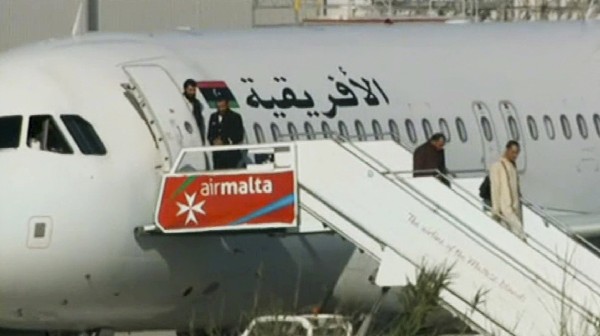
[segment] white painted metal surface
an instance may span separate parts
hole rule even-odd
[[[527,235],[528,252],[520,252],[512,250],[515,256],[521,262],[545,265],[549,262],[555,265],[548,268],[562,267],[554,280],[560,283],[563,279],[568,279],[572,290],[572,282],[580,285],[584,294],[588,291],[597,297],[600,293],[600,260],[596,253],[575,241],[566,228],[555,219],[542,217],[544,213],[538,214],[533,211],[531,206],[524,206],[523,210],[525,231]],[[399,174],[403,182],[412,184],[428,195],[431,200],[443,200],[443,206],[448,209],[456,210],[470,206],[476,209],[483,209],[483,204],[478,197],[478,189],[483,179],[478,178],[454,179],[451,191],[443,186],[420,179],[406,178],[411,174]],[[412,170],[412,154],[391,142],[382,142],[379,146],[374,143],[356,143],[351,146],[346,144],[351,149],[354,145],[363,150],[371,156],[371,162],[385,166],[380,172],[393,171],[399,171],[406,172]],[[475,216],[462,219],[467,222],[473,221],[480,222],[485,221],[488,214],[480,210]],[[496,237],[490,233],[481,231],[485,226],[478,225],[471,227],[486,237]],[[420,183],[431,184],[432,190],[428,192],[428,188],[418,188]],[[394,151],[399,152],[397,156],[389,156],[385,151]],[[597,298],[591,301],[595,305],[599,302]],[[543,257],[546,261],[539,261],[539,256]],[[453,197],[453,193],[461,197]],[[461,215],[462,210],[455,213]]]
[[[600,311],[594,282],[568,276],[562,265],[548,258],[512,234],[466,200],[432,178],[404,179],[401,183],[380,173],[386,165],[373,164],[377,157],[368,158],[361,150],[350,145],[343,147],[332,141],[298,142],[299,180],[303,191],[310,191],[310,198],[301,192],[301,203],[317,209],[316,203],[321,201],[328,210],[320,212],[336,230],[370,252],[381,261],[383,245],[416,268],[425,262],[428,266],[441,265],[452,265],[454,277],[447,291],[441,297],[459,312],[467,312],[468,304],[482,289],[485,293],[484,302],[469,316],[480,327],[495,334],[548,335],[555,331],[561,318],[561,311],[567,310],[568,323],[577,330],[577,335],[590,335],[595,332],[590,321]],[[393,163],[389,146],[395,146],[399,157],[409,158],[402,148],[391,142],[379,144],[377,152],[386,153],[387,163]],[[387,284],[393,283],[393,263],[387,262],[380,266]],[[407,267],[396,267],[397,285],[402,285],[407,273]],[[329,164],[323,165],[319,157],[327,157]],[[323,179],[322,176],[336,176],[336,179]]]
[[[533,210],[531,206],[523,206],[524,228],[527,235],[527,241],[529,246],[545,256],[547,258],[563,266],[565,272],[569,274],[569,282],[579,282],[586,285],[596,296],[600,291],[600,258],[598,258],[598,250],[594,245],[587,248],[582,244],[577,242],[572,235],[568,233],[568,229],[555,219],[542,217],[543,214],[538,214]],[[453,188],[456,192],[462,195],[467,199],[472,198],[476,195],[481,179],[458,179],[453,182],[463,188]],[[598,302],[597,298],[594,302]],[[580,237],[577,239],[584,239]]]
[[[561,24],[553,25],[406,27],[277,30],[230,34],[188,33],[144,35],[94,35],[42,44],[4,55],[0,65],[0,114],[24,116],[21,148],[3,150],[0,166],[3,191],[0,195],[0,238],[0,263],[4,272],[0,272],[0,319],[4,327],[50,330],[71,330],[105,325],[120,330],[138,330],[208,326],[217,318],[225,324],[233,324],[254,306],[258,267],[272,275],[260,279],[260,288],[268,288],[274,299],[293,307],[322,302],[328,284],[336,283],[341,273],[348,287],[335,295],[368,301],[370,266],[363,272],[345,269],[353,246],[332,234],[281,237],[255,234],[220,237],[213,235],[171,238],[134,236],[134,228],[151,224],[159,182],[154,163],[159,154],[144,122],[124,96],[121,84],[128,81],[121,65],[152,61],[170,70],[179,85],[187,78],[226,81],[238,100],[247,131],[258,125],[268,134],[273,125],[283,130],[294,127],[328,125],[335,130],[341,121],[351,128],[358,119],[367,129],[372,121],[403,134],[406,120],[411,118],[417,126],[425,117],[434,123],[446,119],[453,135],[446,152],[451,169],[482,169],[479,135],[469,106],[474,99],[484,99],[495,107],[497,97],[512,98],[520,111],[527,110],[540,123],[546,114],[556,121],[563,112],[573,119],[580,111],[588,119],[590,136],[551,140],[546,135],[528,143],[528,170],[523,179],[524,194],[546,206],[580,212],[598,210],[599,178],[593,162],[598,156],[598,139],[592,123],[599,97],[596,91],[598,63],[591,61],[597,46],[598,26]],[[254,89],[265,101],[279,100],[288,84],[274,82],[273,76],[285,76],[298,97],[309,91],[317,111],[329,111],[339,96],[335,85],[375,78],[386,91],[391,103],[369,106],[363,100],[367,91],[353,87],[362,104],[340,108],[336,119],[310,117],[304,109],[290,108],[286,118],[276,117],[272,111],[243,104]],[[73,155],[34,151],[25,144],[28,135],[25,119],[38,114],[52,114],[75,151]],[[106,156],[83,156],[59,117],[65,113],[79,114],[92,124],[109,151]],[[28,221],[33,216],[50,216],[53,220],[52,240],[48,249],[27,249]],[[354,181],[332,169],[316,172],[326,187],[329,179],[342,179],[352,190]],[[566,110],[561,100],[585,97],[586,111]],[[407,103],[431,101],[430,115],[412,114]],[[470,137],[463,144],[456,135],[454,121],[463,118]],[[234,301],[240,304],[215,310],[217,303]],[[182,292],[194,286],[192,297],[183,297]],[[335,158],[323,157],[320,164],[325,166]],[[254,79],[253,85],[240,81],[248,76]],[[373,50],[381,51],[374,62]]]
[[[146,113],[146,117],[150,124],[156,124],[160,131],[155,135],[160,147],[166,146],[168,158],[164,163],[165,169],[176,159],[181,149],[185,147],[202,146],[201,137],[195,120],[176,84],[167,71],[162,67],[154,65],[124,66],[125,71],[140,94],[142,100],[140,104]]]

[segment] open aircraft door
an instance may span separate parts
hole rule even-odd
[[[501,152],[499,143],[498,142],[498,133],[496,130],[489,108],[482,102],[477,101],[472,104],[473,111],[476,118],[482,144],[483,151],[481,161],[485,168],[488,169],[498,158]]]
[[[131,81],[127,91],[136,99],[142,114],[161,152],[162,160],[162,171],[168,171],[178,156],[181,148],[199,147],[203,145],[202,139],[195,119],[178,85],[171,75],[161,66],[149,64],[151,65],[133,65],[122,67]],[[207,165],[206,158],[202,158],[202,161],[195,164]]]

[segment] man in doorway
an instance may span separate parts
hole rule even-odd
[[[210,144],[214,146],[235,145],[242,143],[244,136],[244,130],[242,118],[239,114],[230,109],[228,100],[224,98],[220,98],[217,102],[217,111],[211,114],[209,121],[208,138]],[[242,163],[242,154],[241,150],[233,150],[229,151],[217,151],[213,152],[213,161],[215,169],[231,169],[240,167]]]
[[[520,146],[518,142],[511,140],[506,145],[503,155],[498,162],[494,163],[490,168],[490,181],[491,189],[492,211],[508,228],[512,232],[516,234],[520,239],[525,239],[525,235],[522,222],[522,213],[520,197],[520,186],[516,163],[520,150]]]
[[[203,116],[202,115],[202,106],[199,101],[196,97],[197,88],[197,84],[195,80],[191,79],[187,79],[184,83],[184,96],[187,102],[191,105],[192,109],[192,113],[196,121],[197,126],[199,130],[201,139],[203,146],[205,143],[205,136],[206,128]]]
[[[443,176],[447,174],[444,149],[446,142],[445,136],[441,133],[437,133],[432,135],[428,141],[416,149],[413,155],[413,176],[415,177],[434,176],[443,183],[448,186],[450,186],[450,182]]]

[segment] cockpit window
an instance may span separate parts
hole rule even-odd
[[[69,145],[64,136],[58,127],[53,117],[48,115],[39,115],[30,117],[28,131],[27,144],[30,148],[62,154],[72,154],[73,150]]]
[[[22,119],[24,119],[20,116],[9,116],[7,117],[0,117],[0,149],[14,148],[18,148],[20,139]]]
[[[107,152],[105,147],[100,138],[90,123],[78,115],[61,115],[61,119],[65,124],[69,132],[75,141],[81,152],[86,155],[105,155]]]

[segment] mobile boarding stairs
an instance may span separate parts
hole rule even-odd
[[[321,223],[353,243],[380,263],[375,281],[381,287],[405,286],[408,279],[412,282],[421,266],[450,266],[453,278],[441,295],[441,304],[483,335],[550,336],[567,329],[569,335],[598,335],[600,310],[600,259],[595,248],[566,230],[558,221],[532,205],[524,206],[524,227],[528,237],[524,242],[493,219],[475,193],[482,179],[451,179],[451,189],[432,177],[412,178],[412,154],[393,141],[353,142],[331,139],[248,146],[227,146],[228,150],[242,150],[249,159],[243,167],[228,170],[210,171],[201,162],[213,148],[185,148],[164,179],[156,212],[156,226],[166,234],[209,231],[275,229],[304,233],[311,230],[309,223]],[[220,204],[245,204],[233,210]],[[482,293],[484,297],[476,304],[472,301]]]

